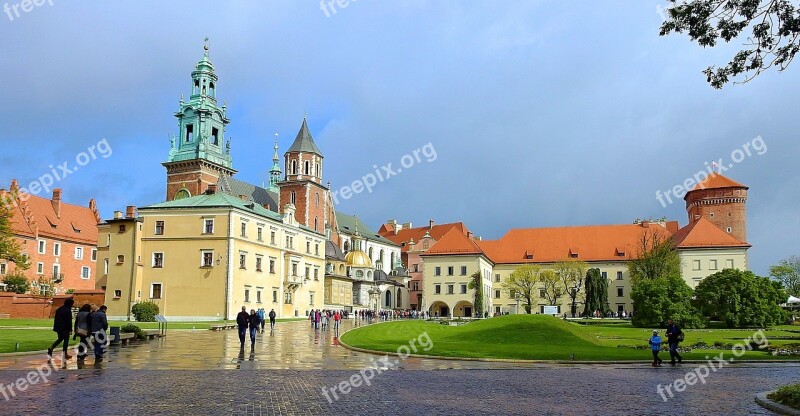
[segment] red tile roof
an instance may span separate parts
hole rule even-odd
[[[97,245],[98,236],[97,225],[101,220],[94,199],[90,200],[89,207],[82,207],[61,202],[60,207],[60,215],[57,215],[53,200],[31,195],[26,201],[17,200],[17,206],[10,202],[12,216],[10,223],[13,234],[20,236],[34,238],[43,237],[92,245]],[[10,198],[10,193],[3,191],[3,202]],[[16,182],[12,182],[13,189]]]
[[[511,230],[497,241],[481,241],[477,243],[494,263],[524,263],[555,262],[565,260],[572,254],[577,254],[576,259],[584,261],[622,261],[631,259],[637,255],[640,240],[644,232],[656,232],[667,238],[672,234],[664,227],[655,223],[650,223],[646,226],[639,224],[584,226],[517,229]]]
[[[473,240],[456,228],[452,228],[448,232],[424,253],[420,254],[420,256],[426,256],[444,254],[483,254],[483,250],[477,245],[475,240]]]
[[[378,232],[380,235],[389,240],[402,245],[402,252],[408,251],[409,247],[407,243],[412,239],[417,243],[428,233],[430,237],[437,241],[454,228],[460,233],[466,236],[468,231],[465,225],[461,222],[452,223],[437,225],[403,229],[399,230],[396,235],[394,232],[394,227],[388,224],[384,224]]]
[[[742,242],[724,231],[703,216],[700,219],[684,227],[674,234],[673,239],[677,248],[731,247],[751,247],[746,242]]]
[[[730,179],[716,172],[713,172],[693,188],[692,191],[704,189],[708,189],[731,188],[731,187],[748,189],[748,187]]]

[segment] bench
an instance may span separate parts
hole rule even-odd
[[[236,328],[237,325],[234,323],[230,323],[226,324],[218,324],[210,325],[210,330],[216,331],[228,329],[232,329]]]
[[[145,329],[141,331],[143,336],[147,338],[148,340],[152,340],[160,335],[160,331],[156,329]]]
[[[131,339],[135,339],[135,334],[133,333],[120,333],[117,337],[115,341],[120,342],[122,346],[126,346],[129,342]]]

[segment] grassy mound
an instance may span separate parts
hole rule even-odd
[[[769,399],[781,404],[800,410],[800,384],[795,384],[781,387],[776,391],[768,395]]]

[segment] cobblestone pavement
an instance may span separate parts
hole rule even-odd
[[[75,369],[74,359],[64,370],[46,370],[41,355],[0,358],[0,415],[156,414],[231,415],[320,414],[396,415],[517,414],[568,415],[594,414],[611,415],[737,415],[772,414],[754,403],[755,394],[800,379],[800,365],[740,364],[728,366],[708,376],[706,383],[690,386],[666,403],[655,389],[659,384],[666,386],[696,367],[692,366],[652,368],[646,365],[596,365],[562,366],[412,359],[374,376],[369,385],[362,384],[346,394],[330,390],[372,364],[376,356],[353,352],[341,347],[330,333],[312,331],[306,322],[281,323],[273,334],[260,334],[254,351],[248,348],[240,355],[236,331],[171,331],[165,339],[111,350],[101,368]],[[47,383],[32,375],[37,368],[50,373]],[[23,390],[15,386],[21,379],[33,380]]]

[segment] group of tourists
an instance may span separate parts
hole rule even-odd
[[[311,327],[316,330],[326,330],[330,328],[331,322],[333,323],[333,330],[338,333],[340,323],[342,319],[347,319],[348,316],[346,311],[333,310],[335,311],[327,310],[321,310],[317,309],[309,312],[308,316],[311,323]]]
[[[47,350],[48,360],[51,361],[53,352],[61,344],[63,349],[62,358],[64,362],[72,358],[68,353],[70,334],[73,340],[80,339],[77,349],[78,368],[82,367],[90,349],[94,349],[95,365],[102,363],[108,340],[108,323],[106,313],[107,307],[103,305],[99,307],[93,304],[85,304],[81,306],[73,322],[73,315],[72,310],[75,299],[69,298],[65,300],[64,305],[58,308],[55,313],[53,330],[59,338]]]
[[[251,348],[255,349],[256,336],[259,331],[264,333],[267,318],[269,319],[271,331],[274,330],[276,319],[276,314],[273,308],[268,314],[263,307],[257,310],[251,309],[249,315],[246,307],[242,305],[242,310],[238,313],[236,317],[238,333],[240,341],[240,346],[242,350],[245,348],[245,341],[249,331],[249,337],[251,341]]]
[[[672,366],[676,366],[676,358],[678,363],[682,363],[682,356],[677,352],[678,344],[684,340],[684,335],[679,326],[671,319],[669,319],[666,331],[667,340],[669,348],[669,352]],[[659,335],[658,330],[654,330],[649,342],[653,357],[652,367],[658,367],[662,365],[663,361],[659,356],[662,346],[662,339]]]

